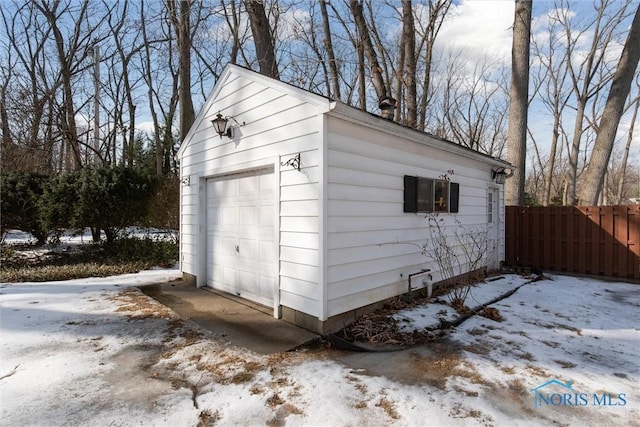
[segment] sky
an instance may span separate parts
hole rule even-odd
[[[636,425],[640,415],[640,368],[638,311],[640,296],[638,285],[553,275],[535,283],[514,274],[472,288],[466,304],[473,308],[515,289],[512,295],[491,305],[502,318],[502,322],[475,315],[451,331],[447,338],[401,351],[362,353],[323,348],[265,355],[235,345],[213,331],[204,331],[140,292],[138,287],[180,278],[178,269],[152,269],[135,274],[54,282],[0,284],[0,426],[124,425],[157,426],[195,426],[199,420],[209,419],[213,425],[230,426],[277,425],[307,426],[457,426]],[[407,332],[435,327],[441,319],[454,320],[457,316],[444,297],[393,314]],[[560,403],[565,393],[572,395],[571,402]]]
[[[464,50],[472,64],[483,55],[488,55],[508,67],[511,59],[512,28],[514,16],[514,2],[510,0],[460,0],[452,7],[450,16],[438,36],[438,41],[443,47]],[[543,142],[550,140],[552,119],[544,110],[543,106],[539,104],[532,104],[529,113],[529,128],[538,141],[543,141],[542,149],[548,149],[548,143]],[[554,8],[554,1],[546,0],[534,0],[532,15],[532,36],[541,39],[546,36],[544,23],[547,19],[547,12]],[[589,0],[571,1],[571,11],[580,18],[593,16],[593,2]],[[637,163],[640,159],[640,117],[636,121],[631,155]],[[629,113],[620,122],[618,133],[620,141],[625,138],[631,123]],[[571,128],[574,115],[569,112],[565,117]],[[634,10],[640,2],[634,0],[630,10]],[[622,0],[613,0],[613,4],[622,3]],[[621,52],[621,46],[616,51]]]

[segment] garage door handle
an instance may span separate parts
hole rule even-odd
[[[239,247],[237,244],[235,247],[235,250],[238,254],[239,252]]]

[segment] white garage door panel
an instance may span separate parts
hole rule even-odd
[[[207,225],[207,285],[226,292],[232,293],[265,305],[272,305],[277,284],[276,277],[277,249],[275,240],[275,191],[273,167],[210,179],[207,182]]]

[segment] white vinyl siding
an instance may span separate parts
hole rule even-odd
[[[408,275],[429,267],[438,279],[437,269],[421,252],[420,248],[428,239],[428,224],[424,214],[403,213],[404,191],[404,175],[422,176],[436,179],[452,170],[451,181],[460,183],[459,214],[440,213],[441,217],[449,221],[454,214],[462,223],[471,227],[486,227],[486,186],[488,171],[480,162],[401,139],[382,132],[374,132],[338,118],[331,118],[330,125],[328,160],[329,170],[327,187],[328,195],[328,271],[327,278],[328,316],[333,315],[406,292]]]

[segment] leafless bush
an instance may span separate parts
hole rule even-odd
[[[456,217],[454,225],[448,226],[444,223],[444,219],[436,213],[427,216],[429,227],[429,239],[422,247],[422,253],[437,264],[443,281],[453,284],[453,289],[448,295],[450,301],[453,306],[463,310],[465,302],[470,290],[471,282],[467,273],[471,273],[486,265],[486,255],[488,247],[488,242],[486,230],[467,227]],[[451,226],[455,229],[453,233],[446,233]]]

